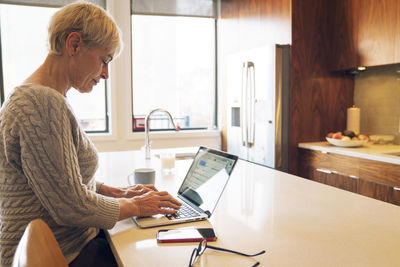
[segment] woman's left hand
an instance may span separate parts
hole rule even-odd
[[[99,189],[98,193],[104,195],[116,198],[131,198],[137,196],[139,196],[151,191],[154,191],[158,192],[158,190],[153,186],[155,185],[144,185],[140,184],[126,187],[113,187],[102,184],[100,188]]]
[[[151,191],[155,191],[158,192],[158,190],[153,186],[155,185],[145,185],[140,184],[136,185],[126,187],[120,188],[119,188],[122,192],[122,196],[119,197],[131,198],[137,196],[139,196]]]

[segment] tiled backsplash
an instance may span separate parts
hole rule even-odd
[[[375,134],[394,135],[399,131],[400,111],[400,64],[386,66],[366,68],[367,70],[357,75],[355,78],[354,105],[360,108],[360,132],[370,135]]]

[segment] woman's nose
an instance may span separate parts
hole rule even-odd
[[[102,70],[101,77],[101,78],[106,79],[108,79],[109,75],[108,70],[108,64],[104,66]]]

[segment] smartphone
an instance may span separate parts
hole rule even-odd
[[[182,228],[178,229],[163,229],[158,231],[157,236],[157,242],[162,243],[187,242],[198,242],[205,238],[209,241],[215,241],[217,238],[213,229],[214,228]]]

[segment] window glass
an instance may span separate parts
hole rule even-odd
[[[49,21],[52,15],[56,12],[57,8],[25,6],[21,5],[12,5],[0,4],[0,23],[1,45],[1,61],[3,72],[4,96],[7,97],[14,87],[19,85],[39,67],[45,59],[48,52],[47,45],[47,30]],[[67,98],[84,129],[89,132],[105,132],[108,128],[106,101],[106,89],[105,82],[100,82],[93,90],[90,94],[81,94],[74,89],[70,89],[67,94]]]
[[[143,119],[152,109],[161,108],[168,110],[179,125],[181,129],[206,128],[213,127],[216,121],[215,116],[216,97],[215,62],[215,19],[209,18],[139,15],[132,15],[132,70],[134,130],[139,130],[143,128]],[[162,129],[171,128],[168,117],[162,114],[155,114],[150,123],[150,129]]]

